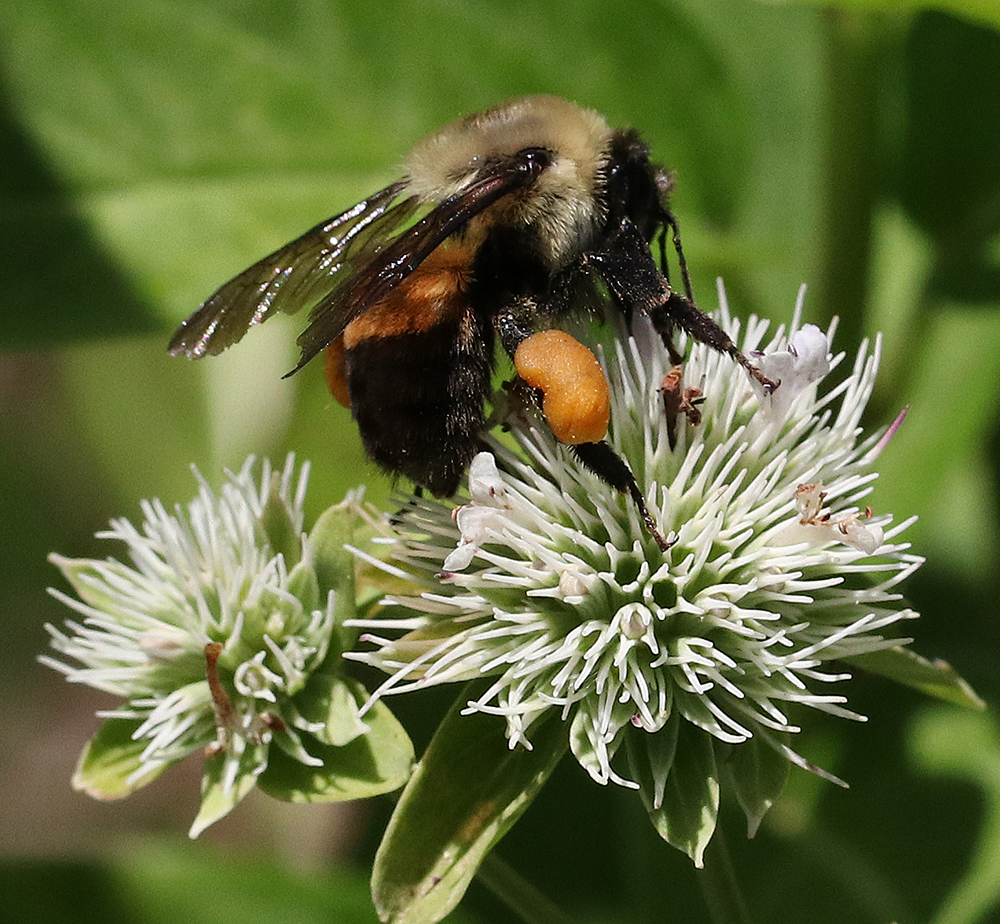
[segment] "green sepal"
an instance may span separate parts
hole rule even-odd
[[[439,727],[401,796],[376,855],[372,878],[373,899],[381,920],[395,924],[428,924],[439,921],[460,901],[483,859],[527,808],[567,749],[567,730],[557,716],[546,717],[531,727],[532,750],[508,747],[502,718],[477,712],[462,716],[462,710],[477,693],[466,687]]]
[[[335,627],[328,656],[336,664],[342,653],[353,645],[357,631],[344,629],[344,622],[356,616],[355,571],[357,560],[344,546],[353,542],[358,516],[356,505],[347,500],[326,509],[317,520],[309,536],[313,568],[317,577],[320,599],[325,601],[331,591],[335,594],[334,613]]]
[[[369,728],[368,715],[363,720],[358,713],[368,697],[366,690],[359,682],[333,674],[319,672],[309,677],[302,691],[295,696],[293,703],[301,718],[309,725],[309,731],[323,744],[338,747],[345,745],[357,737],[366,733]],[[322,730],[316,730],[316,726],[322,724]]]
[[[283,555],[289,571],[298,564],[301,558],[301,538],[290,513],[288,506],[280,497],[280,488],[282,473],[280,470],[271,472],[271,482],[259,522],[264,537],[274,553]]]
[[[315,572],[310,562],[303,560],[294,566],[288,574],[287,591],[300,601],[305,612],[310,613],[317,609],[325,608],[326,598],[320,599],[318,582]]]
[[[135,740],[132,736],[142,723],[140,719],[112,718],[104,720],[98,729],[85,745],[78,760],[72,779],[73,787],[96,799],[113,800],[124,798],[158,778],[171,764],[165,764],[150,770],[137,779],[130,782],[128,778],[143,766],[150,767],[149,763],[141,761],[141,755],[149,744],[149,740]]]
[[[601,734],[595,730],[595,717],[591,712],[581,706],[575,712],[569,726],[569,747],[574,757],[595,781],[604,781],[605,763],[613,757],[629,726],[627,715],[621,723],[613,741],[606,743],[607,756],[602,756],[594,746],[595,735]],[[616,704],[616,711],[623,708],[627,709],[626,704]]]
[[[681,720],[676,711],[668,718],[663,727],[653,733],[633,726],[625,729],[626,752],[631,776],[638,785],[641,798],[648,811],[658,810],[663,804],[667,783],[673,763]]]
[[[919,690],[933,697],[959,705],[979,709],[985,708],[985,703],[970,686],[947,662],[937,659],[931,661],[904,647],[893,647],[842,659],[844,662]]]
[[[675,713],[660,732],[650,733],[635,728],[627,737],[631,770],[640,788],[640,793],[654,827],[664,840],[687,854],[699,869],[703,866],[704,852],[715,830],[718,816],[720,786],[712,737],[681,718]],[[670,760],[665,783],[659,784],[655,781],[663,776],[662,761],[668,753]],[[642,739],[665,736],[661,755],[653,752],[662,743]],[[657,800],[653,795],[662,789],[661,799]],[[675,742],[669,739],[676,733]]]
[[[399,789],[408,779],[413,768],[414,753],[412,744],[404,728],[382,702],[376,702],[364,716],[367,731],[341,746],[325,744],[305,733],[299,733],[305,749],[309,754],[322,760],[322,766],[308,766],[272,744],[268,765],[258,780],[262,791],[275,798],[293,803],[334,802],[363,799]]]
[[[358,517],[355,505],[345,501],[330,507],[319,516],[309,535],[309,540],[312,551],[314,568],[318,578],[320,591],[324,598],[331,590],[352,600],[354,596],[354,575],[356,559],[344,546],[353,542],[355,527]]]
[[[267,744],[249,744],[238,760],[238,769],[231,786],[225,788],[224,783],[227,763],[234,759],[225,749],[206,756],[202,775],[200,808],[189,832],[190,838],[195,838],[208,827],[229,813],[256,785],[258,776],[267,760]]]
[[[48,557],[48,561],[58,568],[82,601],[97,610],[117,616],[121,614],[121,600],[103,592],[102,588],[106,586],[106,578],[98,574],[95,566],[96,562],[90,559],[71,559],[52,552]],[[105,572],[109,571],[131,582],[133,575],[132,569],[118,561],[110,560],[100,563]]]
[[[791,765],[787,757],[758,737],[754,737],[737,745],[716,744],[719,767],[725,775],[727,791],[732,792],[746,815],[748,824],[748,838],[755,835],[764,816],[774,804],[786,785]]]

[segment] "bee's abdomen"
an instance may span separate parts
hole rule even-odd
[[[432,256],[385,300],[348,325],[344,333],[344,361],[351,408],[368,454],[388,471],[405,476],[439,496],[452,495],[477,449],[485,425],[484,402],[490,386],[493,351],[493,328],[490,320],[479,315],[468,302],[468,264],[451,251]]]

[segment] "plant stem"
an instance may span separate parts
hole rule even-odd
[[[561,911],[556,905],[503,860],[494,853],[489,853],[479,868],[475,877],[527,924],[574,924],[573,920]]]

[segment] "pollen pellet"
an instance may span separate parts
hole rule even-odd
[[[540,390],[543,395],[542,409],[547,422],[556,438],[563,443],[574,444],[598,442],[607,434],[610,412],[609,388],[606,377],[594,354],[585,346],[570,335],[558,330],[546,330],[530,336],[518,346],[514,358],[516,372],[527,384]]]

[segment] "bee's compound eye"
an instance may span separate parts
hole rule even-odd
[[[544,148],[526,148],[519,153],[518,157],[523,164],[527,172],[535,177],[551,165],[553,158],[552,153]]]
[[[547,422],[558,441],[572,445],[598,442],[606,436],[610,414],[610,396],[607,380],[599,363],[591,350],[570,335],[558,330],[548,330],[531,335],[518,346],[513,359],[517,373],[527,384],[540,390],[543,396],[542,409]]]

